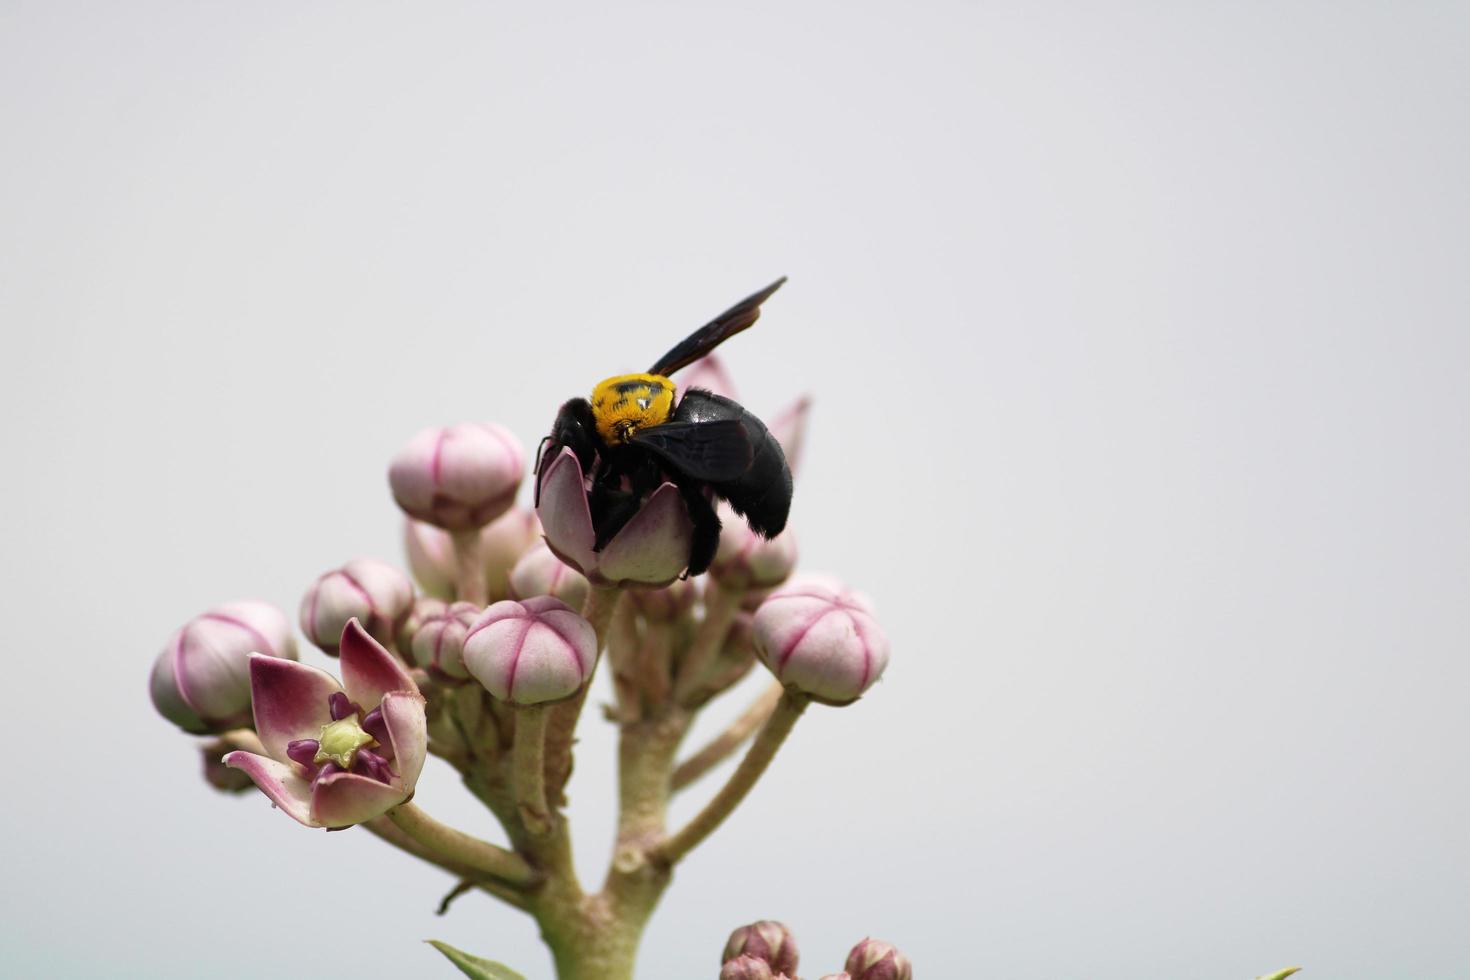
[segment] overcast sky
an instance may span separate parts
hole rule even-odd
[[[449,976],[423,938],[439,938],[548,979],[551,965],[528,919],[477,894],[434,918],[447,878],[393,854],[364,832],[307,832],[252,795],[224,799],[200,782],[195,745],[151,712],[145,684],[151,660],[175,626],[214,603],[255,595],[291,611],[314,576],[359,554],[401,561],[386,461],[421,426],[495,419],[533,445],[562,401],[610,374],[641,369],[691,328],[781,273],[791,281],[726,353],[745,405],[767,416],[804,391],[816,402],[792,517],[804,568],[836,573],[873,598],[894,650],[885,681],[854,707],[810,710],[748,803],[680,871],[645,937],[642,977],[712,979],[729,929],[768,916],[794,927],[810,978],[838,969],[849,945],[872,933],[907,950],[922,978],[1241,979],[1299,962],[1306,978],[1463,978],[1469,970],[1470,682],[1470,329],[1470,11],[1453,3],[761,3],[725,4],[27,3],[0,1],[0,428],[7,624],[5,807],[0,808],[0,971],[20,977]],[[594,879],[611,843],[613,732],[589,710],[571,792],[579,860]],[[486,836],[496,833],[445,769],[432,764],[417,797],[427,810]]]

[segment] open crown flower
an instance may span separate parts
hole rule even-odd
[[[677,488],[671,483],[663,483],[644,501],[640,510],[599,551],[594,549],[596,534],[582,468],[572,449],[564,448],[546,464],[541,478],[538,510],[548,546],[559,558],[578,570],[594,585],[640,585],[667,586],[679,576],[688,564],[692,532],[688,512]]]
[[[242,771],[284,812],[307,827],[344,828],[378,817],[411,797],[427,753],[425,702],[411,676],[353,619],[344,628],[340,645],[342,683],[319,669],[291,661],[256,655],[249,660],[252,700],[256,729],[267,755],[237,750],[224,757],[225,764]]]

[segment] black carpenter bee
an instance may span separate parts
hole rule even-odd
[[[646,497],[666,479],[678,487],[694,529],[686,575],[703,574],[715,556],[721,525],[709,494],[725,499],[756,533],[771,539],[785,528],[792,496],[792,476],[782,448],[762,421],[732,400],[700,388],[689,388],[675,404],[676,387],[670,376],[757,322],[761,305],[786,281],[784,277],[731,307],[671,349],[646,373],[614,376],[596,385],[591,400],[576,397],[562,404],[550,435],[541,442],[535,469],[539,479],[542,460],[554,457],[563,445],[575,452],[584,475],[594,479],[588,498],[599,552],[634,515]]]

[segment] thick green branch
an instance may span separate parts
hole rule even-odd
[[[466,834],[434,819],[412,802],[406,802],[388,812],[387,816],[414,841],[433,855],[478,873],[495,877],[514,885],[529,885],[537,879],[536,871],[520,856],[510,851]]]

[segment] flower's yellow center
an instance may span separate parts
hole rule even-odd
[[[331,761],[345,770],[350,770],[360,749],[377,747],[379,743],[361,727],[355,713],[323,726],[319,738],[319,748],[313,760],[316,765]]]

